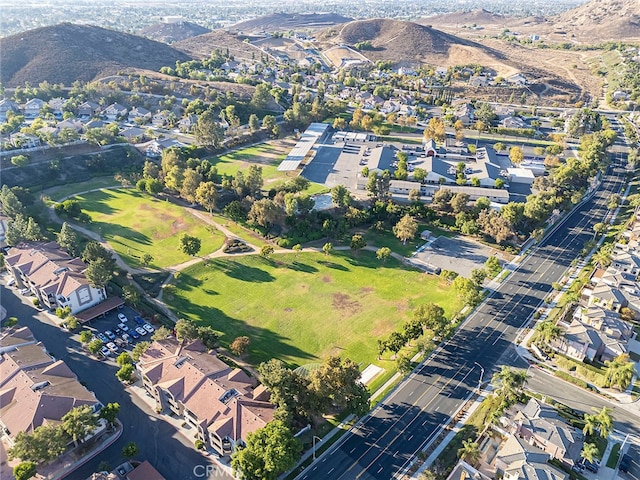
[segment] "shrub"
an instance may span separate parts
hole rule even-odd
[[[70,307],[66,306],[68,307],[61,308],[61,307],[56,308],[55,312],[56,316],[62,319],[64,319],[69,316],[71,312]]]
[[[576,378],[569,374],[565,372],[559,371],[555,371],[553,375],[557,377],[574,384],[578,386],[586,389],[588,388],[588,384],[584,381]]]
[[[204,450],[205,446],[204,442],[202,441],[203,440],[197,439],[195,441],[195,448],[199,450]]]
[[[11,156],[11,163],[15,166],[20,167],[25,166],[29,164],[29,157],[26,155],[19,155],[15,156]]]
[[[32,301],[33,305],[38,308],[40,307],[40,303],[41,304],[39,299],[38,298],[34,298]]]

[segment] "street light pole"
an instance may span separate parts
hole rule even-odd
[[[477,362],[474,362],[474,364],[480,368],[481,372],[480,371],[480,376],[478,384],[478,392],[480,389],[481,384],[482,386],[482,381],[485,369]]]
[[[316,459],[316,439],[317,439],[321,442],[322,442],[322,438],[320,438],[314,435],[312,439],[313,443],[313,450],[312,457],[315,462]]]

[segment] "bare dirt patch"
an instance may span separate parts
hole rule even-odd
[[[336,309],[352,314],[354,314],[361,310],[361,304],[356,300],[352,300],[350,296],[346,294],[342,293],[334,293],[333,296],[332,306]]]
[[[327,275],[325,275],[320,279],[325,283],[331,283],[333,281],[331,276]]]
[[[374,291],[374,288],[372,287],[363,287],[360,289],[360,293],[364,295],[365,295]]]

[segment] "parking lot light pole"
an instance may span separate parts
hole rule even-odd
[[[480,368],[481,372],[480,371],[480,376],[478,384],[478,393],[480,390],[480,388],[482,384],[482,381],[485,369],[477,362],[474,362],[474,364]]]
[[[314,435],[312,439],[313,443],[313,450],[312,457],[315,462],[316,459],[316,439],[318,439],[318,441],[322,442],[322,438],[318,437]]]

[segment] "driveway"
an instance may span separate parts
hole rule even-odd
[[[64,361],[78,377],[81,382],[90,389],[103,404],[118,402],[121,407],[119,418],[123,425],[123,434],[117,442],[68,477],[82,479],[89,477],[94,472],[101,461],[108,461],[112,468],[123,462],[121,451],[125,444],[131,441],[136,443],[140,451],[136,459],[150,461],[166,479],[194,479],[203,477],[195,475],[207,467],[202,467],[194,473],[194,467],[201,465],[211,465],[210,459],[194,449],[194,445],[178,432],[175,427],[165,421],[148,407],[146,403],[133,394],[116,379],[115,373],[119,367],[112,361],[99,361],[89,357],[82,350],[76,336],[72,337],[53,324],[46,314],[38,312],[29,304],[31,297],[22,297],[14,289],[5,287],[4,282],[0,287],[0,301],[6,309],[9,316],[16,316],[19,320],[19,325],[28,326],[32,331],[35,337],[43,343],[51,355]],[[115,319],[108,317],[96,321],[96,326],[102,331],[115,324]],[[231,476],[217,471],[215,478],[232,480]],[[128,323],[134,322],[132,315]]]

